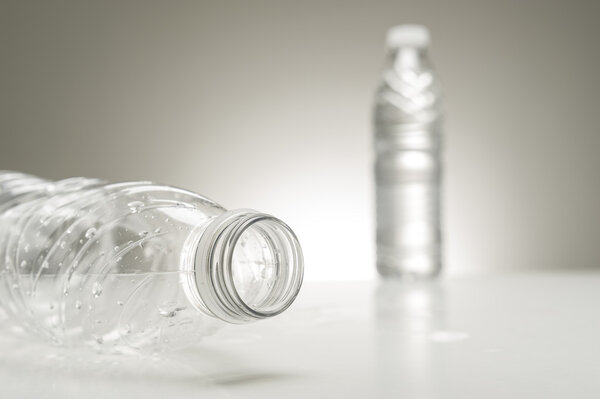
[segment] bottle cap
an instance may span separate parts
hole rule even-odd
[[[425,26],[416,24],[406,24],[404,25],[398,25],[389,29],[387,33],[386,43],[388,48],[409,47],[426,47],[430,42],[430,36],[429,31]]]

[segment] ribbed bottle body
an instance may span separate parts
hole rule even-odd
[[[189,273],[195,273],[186,263],[195,252],[198,236],[209,221],[226,210],[202,196],[181,189],[144,182],[109,184],[96,180],[78,178],[54,182],[40,181],[28,176],[0,173],[0,258],[3,264],[0,274],[0,306],[21,326],[59,344],[70,345],[89,344],[100,348],[161,350],[190,344],[209,331],[217,320],[189,299]]]

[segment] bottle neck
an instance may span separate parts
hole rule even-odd
[[[395,72],[396,74],[400,76],[408,71],[415,73],[432,69],[427,47],[421,47],[405,46],[403,47],[389,48],[387,51],[386,66],[386,70]]]
[[[225,212],[211,221],[198,238],[195,254],[189,265],[191,272],[188,279],[188,287],[195,305],[222,320],[232,323],[243,323],[274,316],[286,310],[292,303],[298,294],[303,279],[303,257],[297,238],[288,226],[280,220],[272,216],[247,209]]]

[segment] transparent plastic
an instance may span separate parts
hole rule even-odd
[[[297,238],[287,225],[274,217],[248,209],[229,211],[203,196],[177,188],[146,182],[134,182],[110,184],[95,179],[75,178],[53,182],[20,173],[0,171],[0,307],[21,329],[36,333],[57,344],[69,346],[88,345],[115,352],[172,350],[191,345],[224,323],[244,323],[277,315],[289,307],[299,292],[303,274],[303,258]]]
[[[374,113],[375,139],[376,215],[377,269],[382,276],[421,278],[434,277],[440,272],[442,265],[441,192],[442,176],[441,89],[428,54],[429,33],[423,26],[408,25],[391,28],[387,42],[387,58],[380,86],[377,92]]]

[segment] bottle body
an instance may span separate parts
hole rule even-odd
[[[203,281],[203,288],[196,277],[211,266],[209,254],[200,259],[198,252],[199,244],[213,239],[205,234],[215,220],[238,220],[244,215],[262,215],[252,211],[232,214],[214,202],[200,195],[172,187],[143,182],[109,184],[98,180],[78,178],[54,182],[39,180],[28,176],[0,172],[0,255],[3,265],[0,275],[0,306],[24,328],[61,345],[86,345],[120,351],[135,350],[159,351],[183,347],[191,344],[223,322],[236,322],[235,314],[229,319],[220,316],[214,304],[206,305],[204,298],[210,298],[206,285],[222,294],[226,289],[212,287],[225,272],[220,268],[215,281]],[[230,274],[250,276],[238,277],[238,284],[229,289],[238,297],[250,288],[273,284],[284,265],[274,262],[272,258],[279,249],[256,248],[256,242],[267,242],[270,238],[253,227],[245,230],[246,237],[238,237],[234,243],[235,253],[227,259]],[[250,295],[244,299],[251,305],[256,298]],[[271,271],[271,280],[263,275],[266,269]],[[297,293],[300,284],[295,280],[293,290]],[[301,259],[295,270],[302,269]]]
[[[388,35],[388,58],[382,82],[377,92],[374,116],[375,136],[375,151],[377,269],[382,276],[425,278],[436,276],[440,272],[442,265],[441,203],[442,172],[442,136],[440,103],[441,91],[427,53],[427,40],[405,39],[397,29]],[[390,43],[390,36],[397,41]]]

